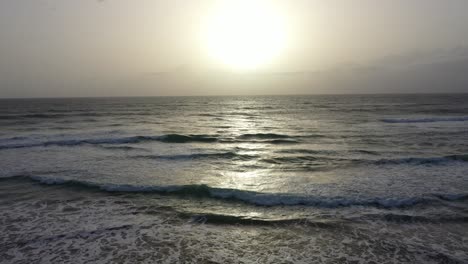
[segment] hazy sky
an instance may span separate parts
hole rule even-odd
[[[1,0],[0,5],[0,97],[125,96],[162,95],[253,94],[435,92],[468,92],[468,1],[464,0],[326,0],[266,0],[261,3],[274,9],[286,34],[284,48],[267,63],[245,71],[235,71],[209,56],[204,34],[220,0],[22,0]]]

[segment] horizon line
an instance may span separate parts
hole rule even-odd
[[[88,99],[123,98],[145,98],[168,97],[244,97],[267,96],[277,97],[286,96],[349,96],[353,95],[360,96],[387,95],[453,95],[468,94],[468,92],[422,92],[424,93],[410,92],[406,93],[402,92],[396,93],[320,93],[312,94],[314,93],[306,94],[243,94],[217,95],[216,94],[210,95],[146,95],[124,96],[69,96],[47,97],[0,97],[0,100],[17,100],[40,99]]]

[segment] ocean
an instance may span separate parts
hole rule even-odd
[[[33,99],[0,99],[0,263],[468,263],[468,94],[434,94],[430,95],[341,95],[107,98]]]

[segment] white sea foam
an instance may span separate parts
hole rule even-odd
[[[145,263],[172,263],[193,262],[236,263],[241,261],[245,263],[275,263],[287,261],[295,263],[336,263],[345,260],[382,263],[388,261],[398,263],[403,260],[414,263],[465,263],[468,259],[463,240],[467,233],[463,221],[458,229],[452,224],[400,224],[394,221],[360,219],[356,221],[345,221],[320,224],[309,224],[298,222],[276,221],[280,224],[264,225],[259,228],[245,220],[245,224],[231,223],[232,217],[218,217],[210,215],[202,215],[189,218],[160,206],[158,201],[139,196],[111,196],[93,192],[84,194],[80,191],[52,188],[45,192],[43,188],[26,184],[24,191],[16,188],[5,189],[0,199],[0,215],[4,221],[0,228],[0,258],[7,263],[34,262],[38,259],[48,263],[67,263],[72,259],[73,263],[134,263],[138,261]],[[10,206],[12,195],[19,196],[14,206]],[[390,215],[386,218],[399,219],[397,215]],[[375,212],[388,212],[384,209]],[[429,252],[427,243],[432,246]]]

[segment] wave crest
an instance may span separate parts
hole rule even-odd
[[[243,139],[282,139],[291,138],[290,136],[281,134],[269,133],[257,133],[253,134],[244,134],[239,136],[238,138]]]
[[[7,149],[24,148],[37,147],[60,146],[73,146],[89,144],[89,145],[112,144],[134,144],[143,142],[148,141],[157,141],[167,143],[181,143],[200,142],[205,143],[216,142],[218,139],[215,137],[207,135],[190,135],[168,134],[169,135],[157,136],[135,136],[115,138],[108,138],[86,139],[77,139],[61,140],[41,142],[35,142],[14,144],[0,145],[0,149]]]
[[[103,191],[112,192],[145,193],[155,193],[163,195],[178,195],[199,198],[208,198],[242,202],[258,206],[306,206],[326,208],[333,208],[359,206],[385,208],[406,208],[422,204],[427,204],[436,203],[439,201],[463,201],[467,199],[468,194],[429,194],[423,197],[377,197],[363,198],[327,197],[300,195],[277,193],[264,193],[252,191],[235,189],[211,187],[207,185],[185,185],[163,186],[141,186],[131,185],[101,184],[85,181],[81,181],[39,176],[14,176],[12,177],[2,178],[2,180],[24,178],[50,185],[68,185],[78,187],[99,189]]]
[[[210,159],[217,159],[240,160],[245,161],[259,158],[255,155],[241,154],[228,151],[230,152],[208,153],[185,154],[179,155],[147,155],[135,156],[134,158],[152,159],[165,160],[187,160]]]

